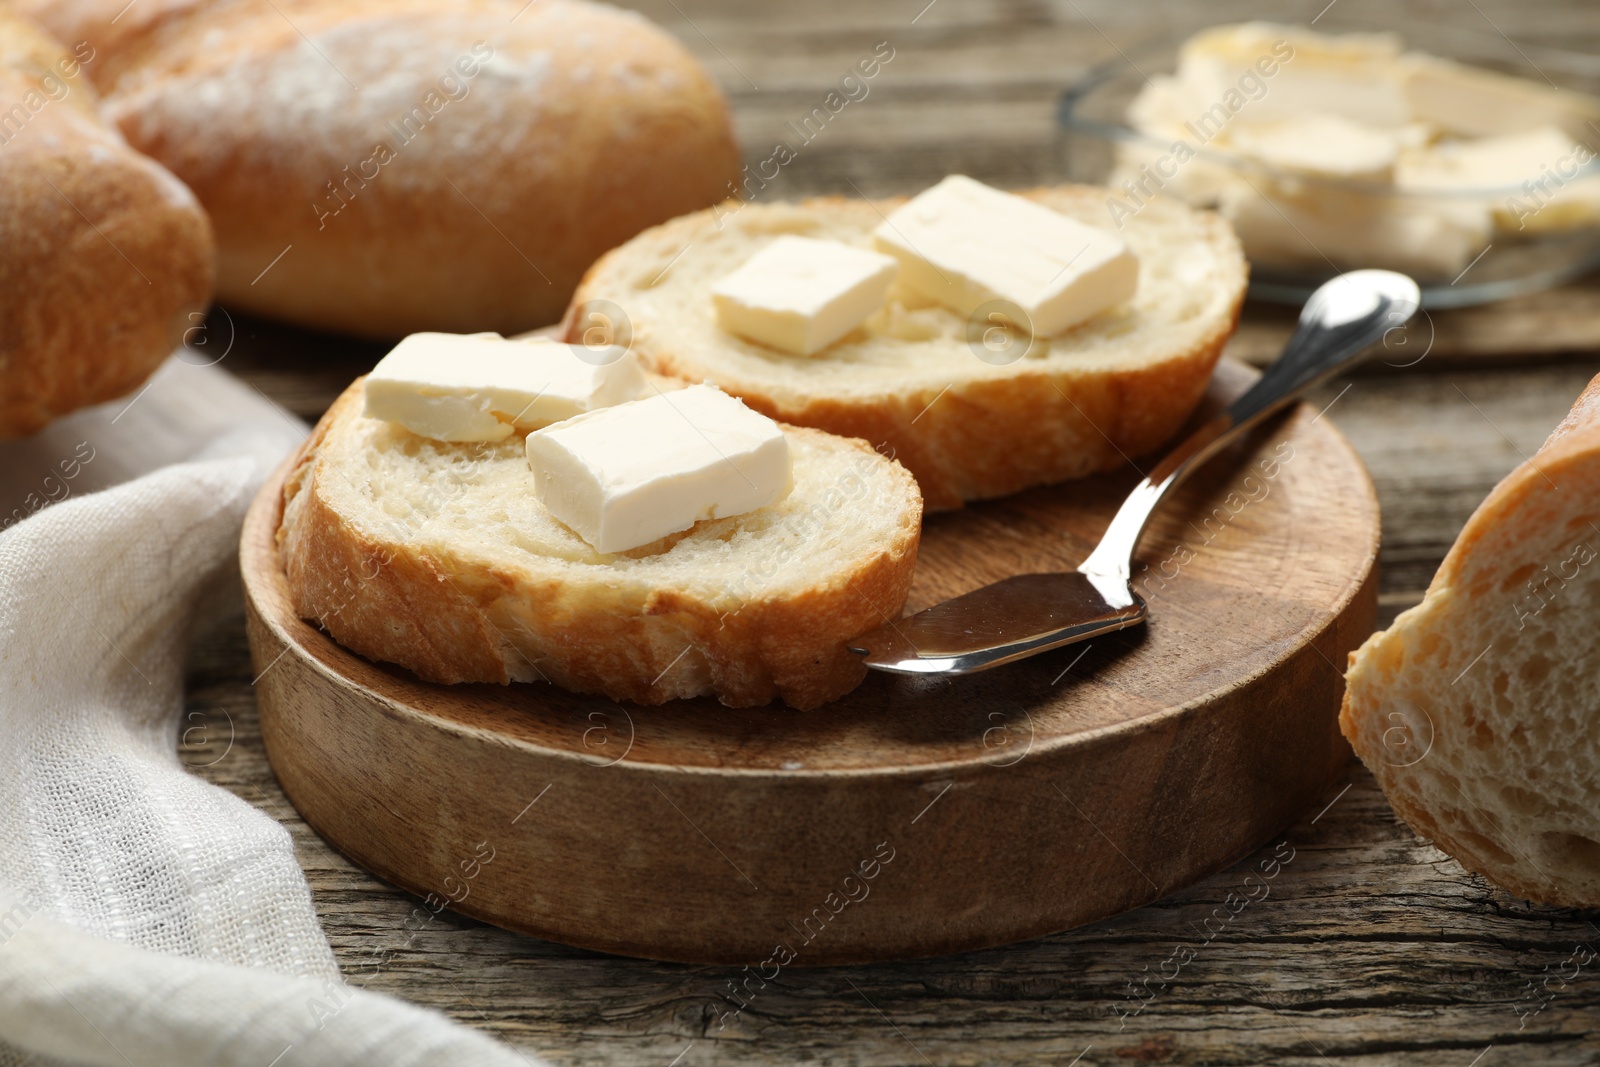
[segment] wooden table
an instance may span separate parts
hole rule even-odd
[[[724,968],[658,964],[610,957],[518,936],[444,913],[419,927],[406,921],[418,902],[353,867],[308,830],[276,786],[260,744],[242,623],[212,633],[195,652],[182,757],[201,774],[274,815],[292,831],[327,933],[351,983],[431,1006],[557,1063],[696,1064],[1395,1064],[1455,1067],[1600,1063],[1600,968],[1593,966],[1536,1000],[1531,987],[1557,972],[1579,942],[1600,946],[1600,920],[1521,903],[1465,870],[1398,823],[1370,777],[1358,767],[1284,835],[1270,897],[1252,904],[1206,944],[1200,923],[1274,847],[1160,903],[1091,927],[1012,947],[897,965],[788,971],[721,1031],[712,1006],[731,975]],[[773,182],[772,196],[907,192],[955,170],[1006,186],[1058,180],[1062,170],[1051,123],[1054,94],[1086,67],[1147,34],[1196,25],[1194,6],[1165,0],[895,0],[868,5],[840,0],[661,0],[640,6],[686,41],[727,87],[750,160],[764,159],[775,130],[814,107],[845,69],[887,39],[896,51],[864,100],[853,104]],[[1495,481],[1536,448],[1600,364],[1600,288],[1590,283],[1488,309],[1435,315],[1435,350],[1404,370],[1379,365],[1316,396],[1370,464],[1384,510],[1383,622],[1417,600],[1462,522]],[[299,335],[240,319],[228,367],[309,420],[383,349]],[[1360,0],[1339,0],[1343,15],[1383,26],[1397,6],[1415,17],[1502,28],[1523,39],[1600,51],[1600,16],[1586,0],[1561,0],[1529,8],[1504,0],[1442,0],[1363,8]],[[1280,310],[1251,307],[1234,353],[1256,360],[1269,356],[1287,321]],[[1306,22],[1326,3],[1227,3],[1206,4],[1206,21],[1265,17]],[[1181,944],[1196,950],[1175,978],[1169,960]]]

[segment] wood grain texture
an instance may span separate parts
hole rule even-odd
[[[280,792],[262,752],[242,621],[211,632],[193,654],[183,758],[200,774],[271,813],[290,829],[335,951],[350,982],[437,1008],[557,1063],[781,1065],[1129,1064],[1458,1067],[1589,1066],[1600,1060],[1600,975],[1592,967],[1564,985],[1552,977],[1580,941],[1599,948],[1595,917],[1530,907],[1487,885],[1399,825],[1369,776],[1357,766],[1281,837],[1297,850],[1264,899],[1241,912],[1135,1017],[1128,985],[1159,969],[1273,848],[1155,904],[1094,925],[1020,945],[913,963],[790,971],[725,1030],[710,1009],[734,973],[723,967],[649,963],[560,946],[441,912],[353,867],[307,827]],[[1310,20],[1325,4],[1220,0],[1206,4],[1096,0],[940,0],[912,25],[927,0],[877,4],[654,0],[644,9],[687,42],[729,88],[748,156],[784,122],[813,106],[847,63],[890,34],[900,50],[869,98],[785,171],[781,195],[864,192],[906,193],[955,169],[1015,186],[1058,179],[1050,112],[1058,88],[1084,68],[1158,28],[1251,17]],[[1463,521],[1496,481],[1537,447],[1600,365],[1600,354],[1579,330],[1570,356],[1552,361],[1547,317],[1497,327],[1507,339],[1488,367],[1432,359],[1336,383],[1316,397],[1365,458],[1383,506],[1380,623],[1416,601]],[[228,367],[310,419],[378,352],[242,321]],[[1585,0],[1341,3],[1381,26],[1395,13],[1483,26],[1486,19],[1528,40],[1600,53],[1600,18]],[[1262,308],[1248,308],[1245,328],[1282,329]],[[1578,313],[1596,306],[1584,287],[1560,295]],[[1534,1000],[1528,986],[1549,980],[1551,989]],[[757,80],[759,91],[743,81],[729,60]]]
[[[802,714],[780,706],[731,710],[708,698],[646,708],[570,694],[548,684],[433,686],[350,653],[296,615],[276,543],[285,468],[263,488],[245,524],[240,556],[264,741],[279,781],[306,819],[342,850],[389,880],[501,926],[634,956],[770,968],[943,955],[1075,927],[1157,899],[1254,849],[1313,803],[1349,760],[1334,725],[1344,658],[1374,626],[1378,516],[1374,491],[1351,446],[1304,406],[1196,475],[1165,505],[1142,544],[1135,587],[1152,608],[1148,625],[968,678],[934,680],[874,673],[847,697]],[[1086,556],[1137,475],[1131,471],[984,503],[927,521],[909,607],[912,611],[1011,575],[1070,570]],[[1218,369],[1202,418],[1243,392],[1254,375],[1235,364]]]
[[[1157,972],[1178,946],[1202,939],[1193,930],[1274,853],[1269,846],[1212,878],[1124,916],[1025,944],[903,964],[792,970],[726,1028],[716,1025],[731,967],[638,962],[510,933],[427,905],[352,865],[306,826],[281,792],[264,757],[242,620],[213,632],[196,650],[190,676],[182,758],[198,773],[274,815],[290,829],[330,940],[350,982],[437,1008],[557,1063],[680,1064],[1071,1064],[1134,1063],[1466,1067],[1492,1043],[1479,1065],[1593,1064],[1599,1056],[1600,976],[1588,971],[1534,1000],[1528,986],[1549,979],[1580,941],[1597,947],[1593,917],[1528,906],[1469,874],[1399,824],[1366,772],[1356,766],[1282,836],[1297,852],[1273,882],[1271,897],[1245,908],[1138,1016],[1128,985]],[[1583,365],[1436,374],[1416,370],[1334,384],[1312,401],[1350,437],[1375,477],[1384,516],[1380,623],[1417,599],[1461,523],[1495,481],[1536,448],[1600,364],[1595,356]]]

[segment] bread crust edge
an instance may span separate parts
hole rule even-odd
[[[530,583],[516,575],[489,570],[457,574],[415,547],[359,529],[333,502],[324,482],[337,476],[322,447],[340,421],[359,416],[362,398],[360,379],[336,401],[300,450],[285,481],[277,540],[296,614],[320,624],[339,644],[368,658],[405,667],[426,681],[446,684],[546,680],[572,691],[651,705],[686,697],[715,696],[728,707],[758,706],[777,698],[802,712],[841,697],[864,679],[867,667],[844,643],[899,616],[910,588],[921,534],[916,482],[897,464],[891,465],[908,505],[897,538],[866,553],[842,581],[798,587],[795,596],[746,603],[734,611],[681,590],[656,589],[641,603],[603,602],[572,609],[562,582]],[[791,433],[813,434],[821,431],[786,426]],[[870,454],[870,445],[857,441],[851,447]]]
[[[997,498],[1042,484],[1053,484],[1109,471],[1158,448],[1180,429],[1204,395],[1212,373],[1238,323],[1247,288],[1248,267],[1228,223],[1212,213],[1192,211],[1206,229],[1205,240],[1226,245],[1236,252],[1238,272],[1230,305],[1198,339],[1151,365],[1092,375],[1017,364],[1013,375],[955,383],[939,394],[910,393],[871,398],[813,397],[802,403],[785,403],[744,382],[718,377],[717,382],[769,417],[863,439],[902,462],[918,480],[928,512],[958,508],[968,501]],[[610,281],[637,242],[662,241],[678,229],[691,229],[708,216],[731,214],[745,207],[739,200],[665,222],[604,255],[584,274],[561,326],[564,339],[576,343],[583,328],[574,313],[593,300],[608,299]],[[639,342],[642,332],[635,323],[634,337],[641,359],[654,371],[696,381],[703,376],[688,360]],[[795,207],[823,211],[854,201],[834,196],[804,199]],[[1041,201],[1085,186],[1040,187],[1016,194]],[[905,201],[903,197],[873,200],[882,215]],[[1039,427],[1057,428],[1055,439],[1037,434]]]
[[[1600,907],[1600,897],[1575,894],[1557,878],[1523,870],[1520,862],[1504,863],[1483,859],[1480,848],[1446,826],[1402,784],[1403,766],[1397,767],[1381,758],[1385,707],[1377,665],[1387,645],[1413,633],[1425,633],[1431,613],[1443,609],[1446,597],[1473,595],[1463,586],[1481,543],[1502,524],[1517,521],[1517,513],[1531,494],[1544,490],[1550,477],[1571,463],[1600,462],[1600,375],[1594,377],[1538,451],[1508,473],[1475,509],[1440,565],[1421,603],[1400,614],[1388,629],[1375,632],[1350,655],[1339,719],[1341,731],[1381,786],[1393,809],[1412,829],[1466,867],[1521,898],[1545,905],[1575,908]],[[1494,842],[1499,831],[1486,826],[1467,830]]]

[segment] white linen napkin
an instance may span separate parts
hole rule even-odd
[[[75,414],[25,441],[0,444],[0,740],[0,1065],[59,1061],[115,1067],[320,1067],[324,1065],[528,1065],[530,1059],[439,1014],[345,986],[319,925],[287,832],[270,816],[185,771],[177,755],[185,649],[194,627],[215,621],[230,589],[237,609],[237,543],[244,510],[269,470],[305,433],[303,424],[218,368],[188,365],[174,358],[136,396]]]

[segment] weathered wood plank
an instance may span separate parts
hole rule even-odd
[[[1122,1028],[1117,1012],[1132,1010],[1127,984],[1160,972],[1178,945],[1203,942],[1205,920],[1270,849],[1183,893],[1120,918],[1020,946],[903,965],[789,971],[752,1001],[734,1026],[718,1031],[712,1007],[729,974],[718,968],[638,963],[514,936],[444,912],[412,934],[403,925],[417,902],[349,865],[306,828],[278,790],[261,750],[241,624],[218,628],[196,652],[188,697],[192,746],[181,754],[198,772],[270,812],[289,826],[334,948],[351,981],[438,1008],[561,1063],[922,1064],[1077,1063],[1438,1065],[1587,1064],[1600,1060],[1600,969],[1591,964],[1524,1021],[1527,987],[1558,970],[1578,940],[1600,948],[1600,931],[1585,918],[1527,906],[1495,890],[1399,826],[1367,774],[1357,768],[1325,814],[1309,813],[1285,835],[1295,856],[1273,881],[1271,895],[1240,912],[1163,988]],[[881,39],[898,50],[866,99],[848,109],[773,184],[774,196],[906,192],[953,170],[1012,185],[1057,179],[1061,167],[1051,119],[1056,92],[1089,65],[1153,31],[1233,18],[1309,19],[1324,4],[1159,2],[940,0],[910,24],[927,0],[876,4],[653,0],[640,6],[683,38],[727,86],[752,160],[775,131],[810,108],[844,68]],[[1383,601],[1390,613],[1416,600],[1463,520],[1497,479],[1535,448],[1599,364],[1593,285],[1445,318],[1431,356],[1414,367],[1363,374],[1318,397],[1370,465],[1384,510]],[[226,366],[310,418],[382,349],[299,336],[282,345],[277,331],[246,322]],[[1527,39],[1597,51],[1600,19],[1579,0],[1528,6],[1508,0],[1478,0],[1474,5],[1404,5],[1426,17],[1499,25]],[[1253,308],[1236,351],[1259,356],[1274,350],[1287,320]],[[1565,363],[1471,369],[1460,362],[1482,355],[1503,359],[1579,351]],[[1340,0],[1340,9],[1385,25],[1396,5]]]
[[[1380,557],[1383,593],[1415,602],[1466,519],[1498,479],[1535,451],[1600,366],[1600,358],[1592,355],[1581,361],[1526,369],[1451,369],[1425,374],[1426,362],[1408,370],[1359,375],[1323,390],[1311,403],[1332,404],[1327,413],[1356,445],[1377,485],[1384,518],[1384,537]]]
[[[190,722],[208,733],[182,755],[204,775],[272,813],[290,828],[333,945],[351,981],[438,1008],[560,1062],[645,1064],[721,1062],[877,1064],[1066,1063],[1092,1045],[1080,1063],[1391,1063],[1466,1067],[1488,1044],[1496,1047],[1481,1063],[1593,1063],[1593,1019],[1600,1010],[1600,974],[1584,971],[1519,1031],[1518,998],[1565,960],[1574,943],[1600,939],[1584,919],[1515,902],[1414,837],[1396,821],[1367,774],[1358,769],[1324,816],[1311,812],[1284,836],[1295,854],[1274,882],[1271,895],[1233,918],[1123,1030],[1117,1013],[1133,1009],[1126,984],[1157,973],[1180,945],[1203,942],[1205,919],[1272,850],[1158,904],[1092,927],[1015,947],[902,965],[790,971],[751,1002],[733,1027],[717,1030],[714,998],[731,975],[718,968],[644,963],[589,953],[506,933],[445,912],[412,934],[404,926],[417,902],[352,867],[305,827],[277,789],[260,746],[242,629],[236,624],[220,629],[197,652],[189,693]],[[1385,588],[1392,606],[1415,599],[1461,521],[1497,478],[1537,445],[1599,362],[1591,365],[1452,373],[1368,375],[1327,390],[1321,400],[1372,467],[1386,516]]]
[[[213,727],[211,745],[184,753],[208,775],[289,824],[334,945],[351,981],[441,1008],[558,1060],[660,1064],[690,1047],[685,1063],[728,1057],[751,1062],[916,1063],[908,1038],[934,1063],[1066,1062],[1092,1043],[1086,1062],[1121,1062],[1118,1052],[1170,1050],[1173,1063],[1314,1062],[1387,1050],[1392,1062],[1463,1064],[1486,1045],[1538,1041],[1539,1062],[1586,1063],[1586,1014],[1600,1006],[1600,982],[1575,981],[1521,1032],[1515,1006],[1526,981],[1566,958],[1571,943],[1596,937],[1582,920],[1512,902],[1414,839],[1393,817],[1363,771],[1353,774],[1354,786],[1290,829],[1270,894],[1223,925],[1205,920],[1273,850],[1165,902],[1090,928],[1010,948],[901,965],[792,971],[751,1001],[734,1026],[719,1031],[709,1010],[728,976],[723,968],[641,963],[573,950],[501,932],[445,913],[412,934],[403,925],[415,902],[357,872],[310,834],[277,793],[260,753],[238,629],[230,626],[203,646],[191,686],[191,708]],[[1164,989],[1152,978],[1147,1006],[1124,1025],[1118,1014],[1133,1010],[1126,984],[1158,973],[1179,945],[1191,945],[1195,956]],[[220,753],[231,717],[232,748]]]

